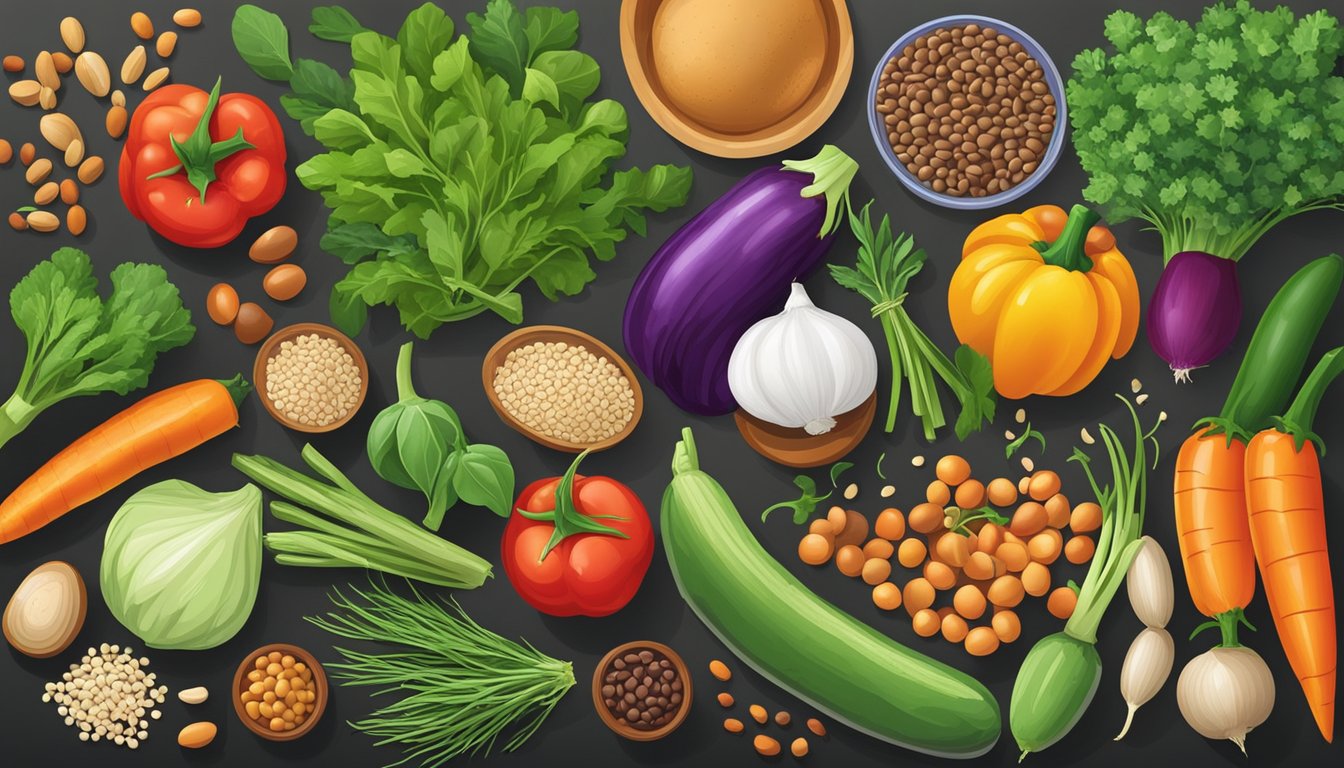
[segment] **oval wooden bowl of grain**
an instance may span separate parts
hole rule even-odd
[[[284,426],[295,431],[310,433],[323,433],[332,431],[349,422],[363,405],[369,388],[369,368],[364,355],[355,342],[335,328],[318,323],[304,322],[285,327],[271,335],[259,348],[254,364],[253,383],[257,396],[267,413]],[[304,425],[290,418],[276,408],[267,393],[267,361],[277,354],[282,343],[310,333],[335,340],[351,357],[358,371],[362,384],[356,400],[345,416],[325,425]]]
[[[585,450],[596,452],[610,448],[619,443],[632,433],[642,416],[644,401],[641,387],[632,368],[625,359],[600,340],[580,330],[561,326],[538,325],[519,329],[501,338],[487,353],[482,364],[482,382],[488,399],[493,409],[508,426],[541,445],[556,450],[571,453],[579,453]],[[633,410],[629,421],[620,431],[600,441],[592,443],[577,443],[537,432],[515,417],[501,402],[494,388],[496,373],[511,351],[537,342],[544,343],[562,342],[574,346],[583,346],[592,354],[606,358],[614,364],[629,383],[633,396]]]

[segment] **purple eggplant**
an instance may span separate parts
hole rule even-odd
[[[1222,353],[1232,342],[1239,328],[1242,312],[1242,302],[1235,261],[1200,251],[1184,251],[1174,255],[1165,267],[1150,301],[1147,332],[1151,347],[1160,357],[1169,363],[1177,382],[1189,382],[1191,370],[1206,365]]]
[[[751,325],[780,309],[789,294],[791,284],[807,275],[823,258],[843,217],[840,208],[858,164],[837,148],[828,144],[812,160],[787,162],[753,172],[683,226],[659,248],[635,282],[626,307],[623,324],[624,346],[639,369],[681,409],[703,415],[721,415],[737,408],[728,385],[727,368],[735,344]]]

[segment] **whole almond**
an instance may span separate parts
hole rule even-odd
[[[54,109],[57,105],[56,91],[43,85],[39,94],[38,102],[42,109],[49,111]]]
[[[172,17],[174,23],[183,28],[191,28],[200,25],[202,20],[202,15],[200,11],[190,8],[184,8],[175,12]]]
[[[83,50],[86,40],[84,28],[78,19],[69,16],[62,19],[59,29],[61,38],[68,50],[77,54]]]
[[[8,217],[8,223],[15,231],[25,231],[28,227],[25,216],[17,212],[11,212]]]
[[[169,58],[173,53],[178,40],[178,36],[176,32],[170,31],[166,31],[159,36],[156,42],[156,52],[162,58]]]
[[[65,151],[72,141],[82,140],[81,132],[73,120],[63,113],[59,112],[53,112],[43,116],[40,121],[39,128],[42,135],[52,146],[61,151]]]
[[[101,55],[93,51],[85,51],[79,55],[75,62],[74,68],[76,77],[86,90],[96,97],[102,97],[108,94],[111,84],[111,78],[108,66]]]
[[[94,155],[86,158],[78,169],[76,175],[80,182],[86,185],[91,185],[99,179],[104,171],[104,161],[100,156]]]
[[[169,67],[164,66],[157,69],[150,73],[145,79],[142,85],[143,90],[147,92],[151,91],[163,83],[169,77],[170,71]]]
[[[178,698],[184,703],[194,705],[203,704],[208,698],[208,689],[202,686],[199,686],[179,691]]]
[[[129,85],[138,81],[145,69],[147,59],[146,48],[142,45],[137,45],[127,56],[120,67],[120,77],[122,82]]]
[[[51,54],[47,51],[41,51],[36,58],[34,64],[34,71],[36,79],[43,85],[55,91],[60,89],[61,81]]]
[[[40,206],[44,206],[53,202],[59,195],[59,184],[53,181],[48,181],[41,185],[34,193],[34,203]]]
[[[107,112],[105,121],[107,133],[114,139],[119,139],[127,127],[128,115],[127,110],[122,106],[113,105]]]
[[[66,216],[66,225],[68,230],[72,235],[79,236],[85,231],[87,224],[87,214],[83,206],[77,204],[71,206],[68,210]]]
[[[27,169],[25,173],[25,179],[30,185],[37,186],[46,180],[52,172],[53,166],[52,162],[46,158],[38,158]]]
[[[10,85],[8,91],[10,98],[15,102],[23,106],[33,106],[38,104],[43,86],[36,80],[19,80]]]
[[[0,138],[0,165],[9,163],[13,157],[13,148],[9,141]]]
[[[31,165],[35,158],[35,146],[30,142],[26,142],[20,146],[19,157],[23,165],[27,166]]]
[[[26,63],[22,57],[15,55],[4,55],[2,64],[4,72],[15,73],[23,71]]]
[[[85,152],[83,141],[78,139],[71,142],[67,148],[64,155],[64,161],[67,167],[76,168],[83,161]]]
[[[111,97],[111,104],[115,106],[126,107],[126,101],[124,92],[119,89],[112,92]]]
[[[131,27],[135,34],[142,39],[148,40],[153,38],[154,34],[153,23],[147,14],[138,11],[132,14],[130,21]]]
[[[57,73],[63,75],[70,72],[73,66],[73,60],[66,52],[53,52],[52,57],[53,63]]]
[[[210,744],[217,734],[217,727],[213,722],[204,721],[190,724],[181,729],[178,736],[178,745],[183,748],[192,749],[202,748]]]
[[[296,230],[286,225],[280,225],[267,230],[259,236],[249,249],[249,258],[255,262],[265,264],[271,264],[279,262],[289,257],[296,247],[298,239]]]
[[[32,211],[26,215],[26,222],[29,228],[35,231],[42,232],[52,232],[59,228],[60,224],[60,220],[55,214],[48,211]]]
[[[67,178],[62,181],[59,186],[60,196],[62,202],[67,205],[72,205],[77,203],[79,199],[79,185],[72,179]]]

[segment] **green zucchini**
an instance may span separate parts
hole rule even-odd
[[[760,546],[721,486],[700,468],[691,431],[685,428],[672,462],[673,476],[661,503],[661,526],[664,548],[681,595],[708,628],[743,662],[793,695],[841,723],[889,743],[940,757],[971,758],[985,754],[996,743],[1001,731],[1000,709],[989,691],[972,677],[905,647],[813,594]]]

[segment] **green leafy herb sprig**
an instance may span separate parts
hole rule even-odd
[[[1005,446],[1005,458],[1010,459],[1024,446],[1029,439],[1035,439],[1038,443],[1043,454],[1046,449],[1046,437],[1040,432],[1034,429],[1029,421],[1025,426],[1024,431],[1018,435]]]
[[[800,491],[799,498],[789,501],[780,502],[765,509],[762,513],[761,520],[765,521],[770,513],[777,509],[790,509],[794,512],[792,518],[794,523],[800,525],[807,521],[815,512],[819,504],[831,496],[833,492],[829,491],[824,495],[818,495],[816,483],[809,476],[800,474],[794,477],[793,483]]]

